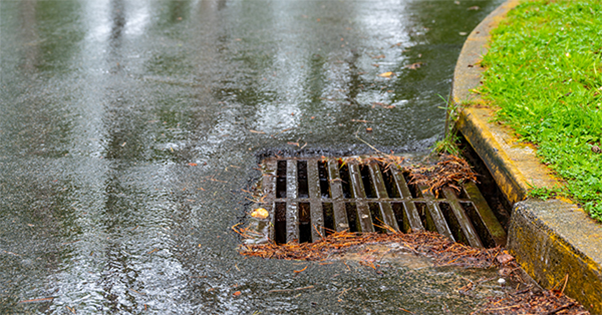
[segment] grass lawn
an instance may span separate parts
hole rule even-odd
[[[493,107],[499,107],[497,119],[513,127],[522,139],[534,143],[542,160],[567,181],[566,194],[575,199],[597,220],[602,221],[602,132],[602,0],[533,0],[524,2],[509,13],[507,21],[501,24],[493,33],[491,47],[482,64],[486,67],[481,92],[486,100],[491,101]]]

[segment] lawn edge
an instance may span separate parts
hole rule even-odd
[[[491,173],[503,194],[513,206],[513,211],[509,226],[507,246],[523,269],[540,284],[547,289],[563,287],[567,273],[568,279],[564,292],[581,303],[593,314],[602,314],[602,226],[589,217],[581,208],[567,200],[545,200],[525,199],[531,187],[545,187],[552,188],[561,185],[561,181],[556,178],[551,170],[541,163],[536,156],[536,148],[519,142],[512,129],[491,120],[495,117],[495,111],[487,107],[478,94],[470,92],[479,86],[483,70],[480,65],[481,57],[487,52],[490,33],[505,17],[510,10],[519,4],[520,0],[507,0],[483,20],[469,35],[462,49],[455,69],[450,100],[461,108],[456,127],[463,135],[483,161]]]

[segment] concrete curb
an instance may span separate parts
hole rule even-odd
[[[494,11],[473,30],[466,40],[456,65],[453,82],[451,100],[454,104],[463,105],[456,126],[471,145],[486,165],[506,198],[514,205],[508,236],[508,247],[524,270],[545,288],[562,287],[568,274],[565,293],[580,302],[594,314],[602,314],[602,226],[594,221],[578,207],[569,201],[555,200],[542,201],[538,200],[525,200],[530,187],[552,187],[560,185],[560,181],[553,177],[553,173],[537,159],[534,147],[519,143],[509,128],[491,121],[495,112],[485,106],[479,95],[470,91],[479,86],[482,73],[484,69],[480,67],[481,56],[487,52],[490,33],[505,17],[508,12],[519,4],[519,0],[508,0]]]

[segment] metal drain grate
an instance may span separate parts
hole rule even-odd
[[[293,241],[312,242],[334,230],[338,231],[347,230],[361,232],[387,232],[378,226],[385,224],[403,232],[423,230],[435,231],[453,240],[477,247],[504,246],[506,239],[505,232],[474,183],[466,183],[460,193],[446,188],[438,199],[425,188],[408,185],[407,175],[392,167],[388,169],[376,161],[360,165],[356,159],[331,159],[324,161],[318,158],[290,159],[264,159],[262,184],[263,194],[262,205],[271,214],[267,220],[272,223],[260,225],[266,236],[280,244]]]

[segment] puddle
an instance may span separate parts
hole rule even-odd
[[[381,245],[377,244],[372,244],[370,245],[365,245],[357,249],[337,255],[331,256],[330,259],[338,259],[346,261],[364,262],[374,264],[386,264],[386,263],[411,269],[431,268],[435,266],[432,260],[425,257],[409,253],[400,246],[396,244]]]

